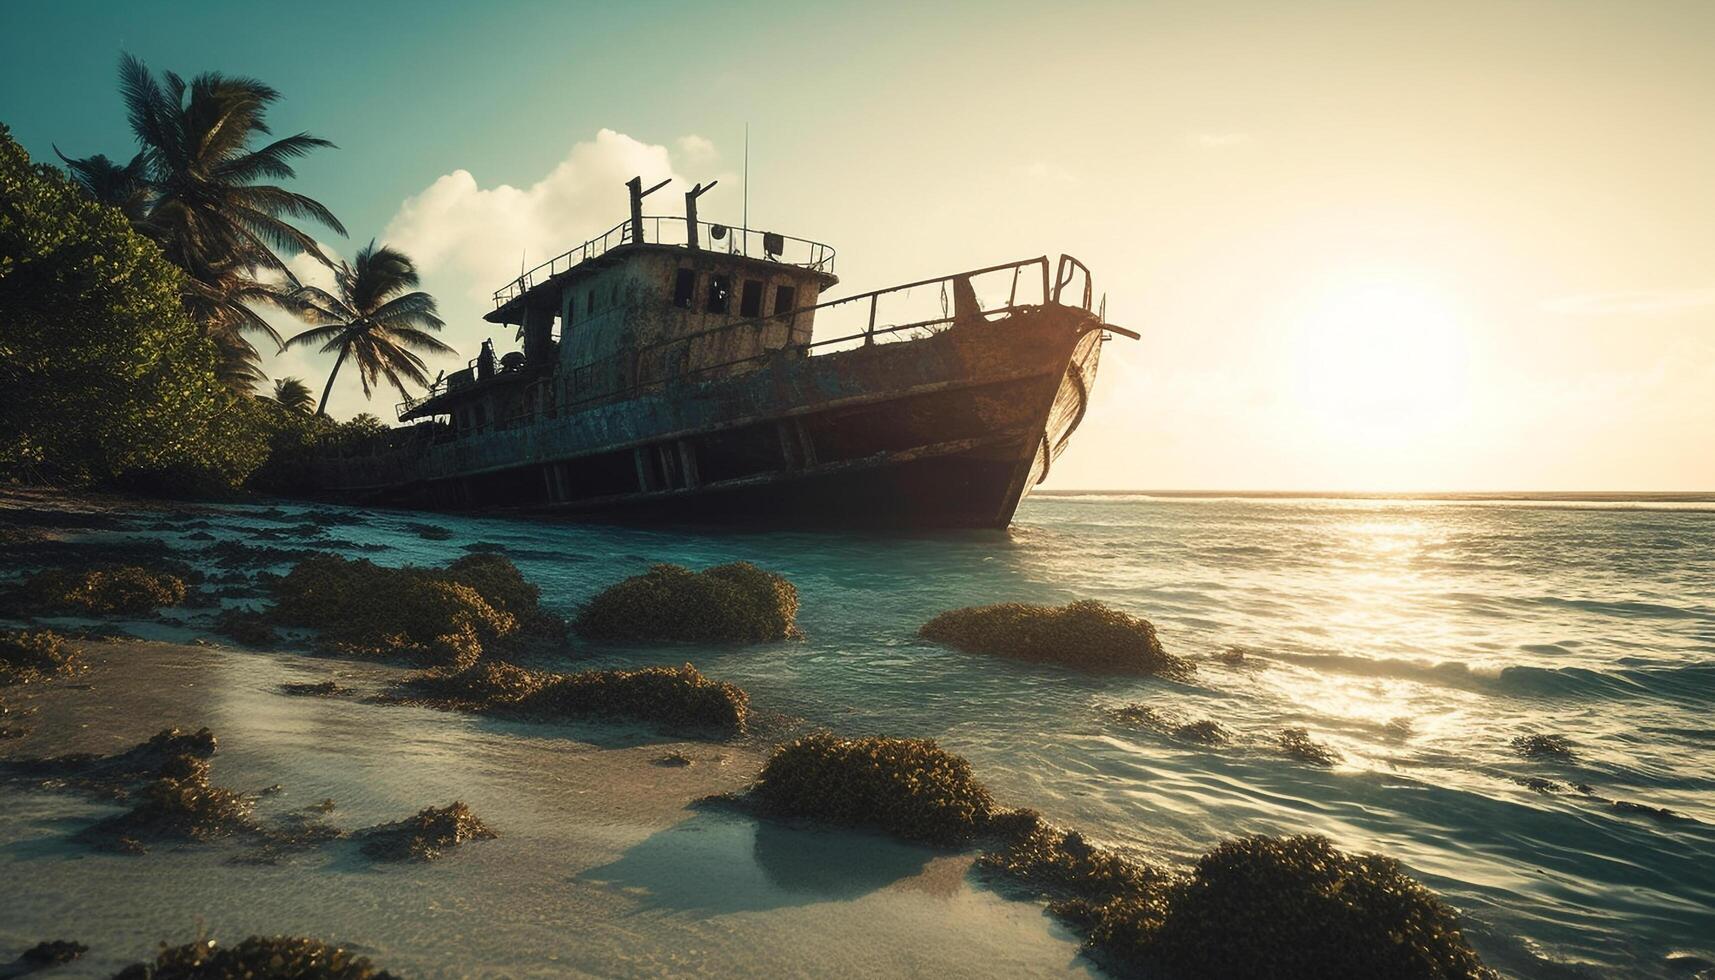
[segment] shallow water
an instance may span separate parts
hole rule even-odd
[[[750,689],[756,709],[794,714],[843,732],[930,736],[970,758],[1000,798],[1168,860],[1185,860],[1231,834],[1321,831],[1346,847],[1390,852],[1467,914],[1473,939],[1491,962],[1516,975],[1688,976],[1715,961],[1715,511],[1693,507],[1402,501],[1119,498],[1030,499],[1010,532],[903,535],[655,530],[372,512],[312,543],[390,563],[444,563],[479,542],[503,545],[551,606],[567,613],[608,583],[664,560],[699,566],[743,558],[788,575],[799,588],[805,641],[775,647],[653,650],[577,649],[580,665],[684,661]],[[600,864],[636,903],[638,935],[698,923],[714,971],[767,966],[735,949],[731,916],[748,917],[743,946],[753,946],[759,922],[780,942],[815,919],[787,915],[743,886],[710,889],[706,882],[815,878],[819,905],[840,909],[899,889],[863,890],[876,861],[816,861],[816,840],[762,842],[752,824],[683,814]],[[1170,650],[1199,660],[1195,683],[1091,677],[944,650],[915,639],[915,628],[944,608],[1004,600],[1063,601],[1088,596],[1152,619]],[[1103,708],[1140,701],[1174,720],[1216,719],[1235,733],[1232,743],[1211,748],[1112,723]],[[1329,769],[1284,758],[1274,741],[1285,727],[1303,727],[1344,759]],[[304,507],[270,521],[248,506],[197,514],[218,537],[297,522]],[[1019,942],[1046,955],[1000,972],[1083,969],[1045,923]],[[1510,740],[1529,731],[1565,734],[1578,754],[1571,762],[1521,758]],[[951,878],[973,917],[996,915],[992,894]],[[723,863],[723,834],[752,848],[742,873]],[[1668,808],[1685,819],[1664,819],[1615,809],[1612,799]],[[1544,794],[1518,782],[1530,776],[1591,787]],[[456,721],[457,738],[529,738]],[[425,541],[405,526],[428,521],[452,531],[449,541]],[[323,710],[401,712],[330,702]],[[946,897],[923,912],[956,918]],[[408,744],[417,728],[395,722],[389,729]],[[531,785],[527,767],[508,784]]]

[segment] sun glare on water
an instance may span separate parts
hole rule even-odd
[[[1340,277],[1308,296],[1296,320],[1295,367],[1296,401],[1330,439],[1359,448],[1371,448],[1444,434],[1467,415],[1467,331],[1462,314],[1442,289],[1405,273],[1366,273]]]

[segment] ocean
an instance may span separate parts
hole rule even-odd
[[[574,641],[565,668],[687,661],[750,692],[754,709],[846,733],[930,737],[968,758],[999,799],[1166,862],[1184,862],[1236,834],[1321,832],[1344,848],[1387,852],[1460,909],[1483,956],[1510,975],[1686,977],[1715,966],[1715,503],[1680,500],[1256,498],[1068,494],[1027,499],[1008,532],[864,533],[657,529],[374,511],[331,531],[335,549],[387,563],[445,563],[475,545],[499,545],[542,590],[544,605],[567,614],[606,585],[664,560],[697,567],[743,559],[786,575],[800,590],[802,641],[755,647],[598,648]],[[1192,682],[1096,676],[943,649],[918,639],[917,627],[944,609],[1003,601],[1062,602],[1088,597],[1151,620],[1168,650],[1198,663]],[[291,521],[300,505],[270,524],[245,505],[198,513],[218,538]],[[1297,728],[1338,756],[1329,766],[1283,753],[1279,737]],[[1570,754],[1530,757],[1514,745],[1525,735],[1562,735]],[[1180,725],[1214,720],[1227,737],[1214,745],[1175,733]],[[663,907],[674,907],[672,875],[654,877],[651,888]],[[427,522],[448,529],[449,540],[425,541],[407,526]],[[1149,707],[1154,725],[1114,717],[1127,704]],[[1060,952],[1053,973],[1088,969]],[[153,533],[192,548],[181,531]]]

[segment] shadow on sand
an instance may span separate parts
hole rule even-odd
[[[580,876],[585,881],[632,893],[650,907],[720,914],[853,900],[920,873],[937,852],[874,835],[840,830],[796,827],[729,813],[705,811],[645,839],[612,863],[591,869]]]

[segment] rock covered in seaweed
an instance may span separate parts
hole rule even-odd
[[[988,790],[975,778],[968,760],[940,748],[933,740],[876,737],[849,739],[818,731],[779,748],[767,762],[750,790],[754,798],[767,812],[848,826],[871,827],[911,840],[937,844],[957,844],[987,831],[996,809]]]
[[[233,947],[222,947],[210,938],[175,947],[162,946],[153,961],[133,964],[116,975],[114,980],[249,980],[253,978],[297,978],[301,980],[395,980],[394,975],[378,969],[368,960],[345,949],[310,938],[278,936],[272,937],[251,936]]]
[[[1221,843],[1186,872],[1170,871],[1088,843],[1078,834],[1042,824],[1012,839],[1004,850],[983,855],[979,864],[1054,900],[1049,908],[1084,933],[1095,954],[1122,976],[1230,979],[1268,977],[1339,980],[1384,977],[1420,980],[1489,979],[1495,976],[1465,940],[1455,912],[1388,857],[1343,852],[1321,836],[1239,838]]]
[[[795,619],[799,601],[795,587],[783,577],[746,562],[734,562],[696,572],[675,564],[655,564],[646,574],[626,579],[595,596],[581,611],[574,624],[579,634],[594,640],[614,642],[685,641],[722,642],[763,642],[783,640],[798,636]]]
[[[1194,672],[1192,662],[1165,652],[1151,623],[1089,599],[1061,606],[1009,603],[953,610],[936,616],[919,630],[924,638],[968,651],[1040,663],[1051,663],[1093,673],[1151,675],[1183,680]]]
[[[360,840],[363,853],[378,860],[402,861],[407,860],[427,861],[436,859],[446,850],[470,841],[495,839],[498,835],[479,820],[464,802],[456,801],[442,808],[429,807],[406,819],[369,828],[354,835]]]
[[[1322,836],[1246,837],[1221,843],[1141,915],[1132,906],[1098,909],[1090,940],[1123,962],[1152,964],[1173,975],[1224,978],[1268,976],[1318,978],[1489,978],[1494,976],[1464,938],[1456,913],[1428,889],[1407,875],[1397,861],[1381,855],[1345,853]]]
[[[88,947],[82,943],[64,940],[41,941],[18,956],[10,965],[0,966],[0,977],[16,977],[62,965],[75,961],[88,951]]]
[[[83,670],[84,666],[78,651],[72,647],[64,636],[50,630],[0,632],[0,686],[26,683],[71,675]]]
[[[553,635],[561,628],[558,620],[537,607],[538,593],[505,558],[490,554],[463,557],[444,570],[382,567],[363,559],[349,560],[333,555],[315,555],[298,562],[286,576],[269,584],[276,602],[270,616],[276,623],[319,629],[323,643],[336,651],[360,656],[398,658],[425,665],[463,667],[476,662],[490,644],[521,639],[526,633]]]
[[[103,615],[148,613],[163,607],[180,605],[187,595],[185,580],[179,574],[135,565],[112,565],[79,570],[67,569],[45,569],[22,580],[13,588],[10,602],[31,614],[86,614]]]

